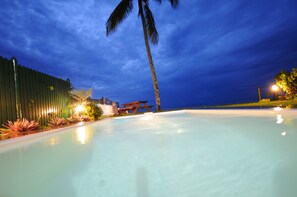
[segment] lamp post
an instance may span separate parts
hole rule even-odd
[[[271,89],[274,94],[274,99],[277,100],[279,88],[277,85],[272,85]]]
[[[260,87],[258,87],[257,91],[258,89],[258,101],[261,101],[262,100],[261,91]]]

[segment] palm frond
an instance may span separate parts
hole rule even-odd
[[[155,25],[155,21],[152,13],[147,3],[146,5],[145,3],[144,8],[144,15],[146,23],[146,28],[150,39],[153,44],[157,44],[159,39],[158,33],[156,28]]]
[[[112,13],[108,19],[106,23],[106,34],[107,36],[111,33],[115,31],[117,27],[128,15],[132,10],[133,9],[133,5],[132,0],[122,0],[115,9]]]
[[[175,8],[178,6],[179,2],[179,0],[169,0],[171,4],[172,7]]]

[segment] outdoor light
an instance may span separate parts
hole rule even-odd
[[[75,109],[75,111],[79,113],[83,111],[84,110],[84,106],[80,105],[78,105]]]
[[[273,85],[271,88],[273,92],[274,90],[274,92],[279,91],[279,87],[277,85]]]
[[[276,111],[281,111],[284,110],[280,107],[274,107],[273,110]]]
[[[279,87],[277,85],[273,85],[271,88],[272,92],[273,90],[274,95],[274,99],[277,100],[278,98]]]
[[[148,112],[144,113],[143,117],[139,119],[142,120],[147,120],[148,121],[153,119],[153,114],[154,116],[153,112]]]

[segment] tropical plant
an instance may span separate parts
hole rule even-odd
[[[279,73],[275,76],[276,84],[286,93],[286,97],[290,99],[295,98],[297,97],[297,68],[293,68],[291,72],[284,70]]]
[[[102,109],[96,105],[93,102],[89,103],[86,107],[86,115],[93,118],[94,120],[98,120],[98,119],[103,113]]]
[[[67,120],[63,119],[65,118],[54,117],[50,119],[48,123],[49,126],[52,127],[56,127],[60,126],[65,125],[67,124]]]
[[[78,90],[74,89],[70,91],[69,92],[70,96],[77,101],[77,102],[82,103],[86,101],[87,101],[87,99],[91,97],[92,93],[92,89],[86,90],[82,90],[84,89]]]
[[[12,122],[13,121],[7,121],[7,123],[2,125],[8,130],[5,130],[5,132],[10,133],[11,138],[12,137],[16,137],[16,136],[29,134],[34,132],[38,129],[40,125],[38,121],[34,121],[34,120],[29,121],[23,118],[23,119]]]
[[[157,111],[161,111],[160,97],[157,78],[154,65],[150,47],[149,40],[154,44],[158,44],[158,38],[159,38],[157,30],[155,26],[155,22],[154,17],[150,9],[149,4],[149,0],[138,0],[139,15],[141,18],[142,26],[143,30],[146,49],[149,62],[151,71],[155,94],[156,106]],[[115,31],[117,27],[128,15],[132,11],[133,5],[133,0],[121,0],[121,1],[114,10],[111,14],[106,23],[106,34],[107,36],[111,33]],[[173,8],[176,8],[180,0],[169,0]],[[161,4],[162,1],[163,0],[154,0]]]
[[[80,115],[84,113],[85,113],[85,106],[89,104],[89,101],[87,99],[91,97],[92,93],[92,89],[86,90],[80,89],[82,90],[74,90],[76,89],[69,91],[70,96],[75,100],[75,101],[70,104],[70,107],[74,109],[74,114],[76,115]]]
[[[0,140],[2,140],[10,138],[10,133],[8,132],[3,131],[1,132],[0,133]]]
[[[91,117],[90,117],[86,115],[82,115],[81,118],[81,120],[85,122],[90,121],[91,121]]]
[[[1,141],[3,137],[6,132],[5,133],[5,129],[1,128],[0,129],[0,139]]]
[[[72,115],[71,117],[67,118],[68,122],[70,123],[74,123],[81,122],[82,121],[80,116],[76,115]]]

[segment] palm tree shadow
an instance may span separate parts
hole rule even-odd
[[[143,167],[139,167],[136,172],[136,185],[137,197],[149,197],[148,184],[147,170]]]

